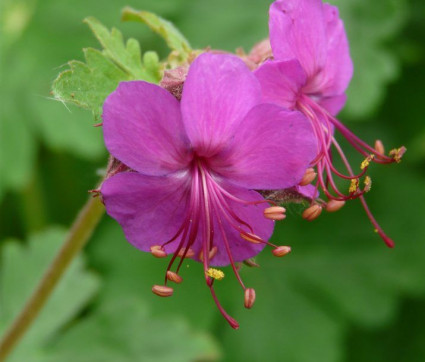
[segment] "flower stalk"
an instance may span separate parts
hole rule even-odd
[[[73,224],[65,241],[40,281],[38,285],[22,310],[5,333],[0,343],[0,362],[4,362],[15,346],[24,335],[34,321],[45,304],[71,262],[79,253],[88,241],[99,222],[104,212],[104,208],[99,198],[95,198],[91,197],[81,210]]]

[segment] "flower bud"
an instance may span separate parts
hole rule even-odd
[[[286,209],[284,207],[278,206],[271,206],[273,207],[266,208],[264,211],[264,216],[269,219],[274,220],[282,220],[286,218],[285,211],[286,213]]]
[[[342,208],[345,204],[345,201],[341,200],[330,200],[326,205],[326,211],[329,212],[335,212]]]
[[[246,290],[245,288],[244,304],[245,308],[249,309],[252,308],[256,298],[256,294],[254,289],[252,288],[247,288]]]
[[[316,178],[317,174],[313,168],[308,168],[305,173],[302,179],[299,183],[300,186],[305,186],[309,184]]]
[[[319,217],[322,211],[322,207],[316,203],[308,208],[302,213],[302,217],[306,220],[308,221],[312,221]]]
[[[289,246],[279,246],[272,250],[273,255],[277,257],[282,257],[290,253],[291,251],[291,247]]]
[[[157,295],[163,297],[167,297],[172,296],[173,292],[173,288],[163,285],[154,285],[152,288],[152,292]]]
[[[166,274],[168,280],[169,280],[178,284],[179,284],[183,281],[182,277],[178,275],[178,274],[169,270],[168,270]]]

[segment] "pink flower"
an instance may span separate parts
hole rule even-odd
[[[239,58],[231,56],[206,53],[198,57],[191,66],[185,82],[180,103],[169,93],[161,87],[141,81],[124,82],[106,99],[103,110],[103,123],[105,144],[111,154],[129,167],[131,171],[119,173],[107,179],[100,189],[108,214],[120,223],[129,242],[139,249],[161,258],[173,253],[167,268],[165,285],[154,285],[153,292],[161,296],[170,296],[174,290],[167,285],[167,280],[179,283],[183,280],[178,273],[184,258],[189,257],[202,263],[207,284],[220,311],[233,328],[238,328],[238,323],[226,313],[218,301],[213,286],[214,279],[222,278],[222,272],[209,267],[231,265],[238,281],[245,292],[245,305],[250,308],[256,295],[252,288],[246,288],[234,263],[256,256],[267,244],[273,246],[274,255],[283,256],[285,250],[268,242],[274,226],[266,200],[252,189],[279,189],[293,186],[300,181],[308,165],[314,157],[317,145],[310,124],[301,113],[287,110],[275,105],[261,103],[261,94],[259,82]]]
[[[372,215],[362,195],[370,190],[371,180],[367,175],[364,179],[364,187],[360,188],[360,179],[364,177],[370,162],[383,163],[399,162],[405,151],[404,147],[393,150],[386,156],[381,142],[377,141],[375,147],[371,147],[355,135],[334,116],[342,109],[346,100],[345,91],[352,76],[353,67],[349,52],[349,47],[343,23],[339,16],[337,8],[328,4],[322,4],[321,0],[277,0],[270,6],[270,39],[274,60],[267,61],[258,68],[255,73],[261,84],[263,91],[263,100],[280,105],[292,110],[299,110],[309,119],[313,127],[318,143],[317,155],[311,166],[317,170],[316,192],[319,187],[330,201],[329,211],[334,211],[343,205],[343,201],[356,198],[360,199],[375,229],[390,248],[394,242],[385,234]],[[355,174],[334,134],[336,128],[364,158],[360,173]],[[332,161],[331,146],[345,165],[346,172],[338,171]],[[341,192],[335,181],[336,176],[351,182],[347,193]],[[301,194],[313,196],[315,190],[299,187]]]

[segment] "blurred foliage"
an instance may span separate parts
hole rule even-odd
[[[420,0],[335,0],[348,31],[355,68],[347,105],[341,118],[371,144],[378,136],[389,147],[405,144],[409,151],[400,165],[370,168],[374,183],[367,199],[377,218],[396,242],[395,250],[387,249],[373,231],[359,204],[354,201],[336,214],[323,215],[311,224],[291,216],[278,226],[274,241],[293,245],[293,253],[280,261],[265,252],[256,259],[262,268],[242,268],[242,275],[247,285],[257,290],[257,303],[251,311],[243,309],[243,294],[228,269],[226,278],[217,285],[217,293],[225,306],[241,323],[240,331],[231,330],[216,309],[203,280],[201,266],[189,261],[183,269],[184,283],[176,288],[174,298],[160,299],[151,293],[150,286],[163,278],[167,263],[138,251],[126,242],[119,226],[112,220],[105,218],[87,248],[85,262],[77,259],[39,318],[12,357],[10,361],[190,361],[194,360],[320,362],[389,361],[418,362],[424,360],[425,252],[423,221],[425,166],[425,129],[422,109],[425,72],[424,22],[425,4]],[[93,0],[2,0],[0,11],[0,238],[1,242],[0,331],[4,330],[23,303],[62,241],[65,230],[50,225],[60,224],[67,227],[96,181],[98,169],[107,162],[100,129],[91,127],[93,118],[90,112],[53,100],[49,93],[52,82],[72,58],[84,65],[82,48],[100,47],[82,19],[93,15],[109,28],[119,28],[125,39],[134,38],[141,46],[141,55],[156,51],[162,59],[168,55],[164,42],[143,24],[130,22],[120,23],[120,11],[126,5],[156,13],[173,22],[195,49],[208,47],[232,51],[241,45],[246,50],[267,36],[267,11],[270,0],[203,0],[119,1],[99,3]],[[110,33],[93,21],[104,51],[85,50],[107,60],[120,71],[134,69],[134,64],[146,64],[146,59],[134,56],[138,50],[134,39],[127,59],[115,59],[114,48],[125,46],[118,32]],[[358,119],[370,121],[356,125]]]
[[[63,228],[51,228],[43,232],[32,236],[26,245],[22,245],[18,241],[6,240],[2,251],[1,288],[0,331],[2,335],[6,328],[18,314],[44,273],[45,269],[63,242],[66,232]],[[68,322],[77,316],[82,309],[94,295],[99,288],[100,282],[97,276],[84,270],[83,258],[79,257],[74,260],[33,325],[11,357],[10,361],[43,361],[43,346]]]

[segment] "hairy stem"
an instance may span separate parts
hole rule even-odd
[[[60,279],[73,259],[81,250],[89,239],[102,216],[104,212],[104,207],[98,198],[90,198],[81,210],[73,224],[65,241],[61,248],[46,271],[35,290],[20,313],[6,332],[0,343],[0,362],[3,362],[31,325],[45,304]]]

